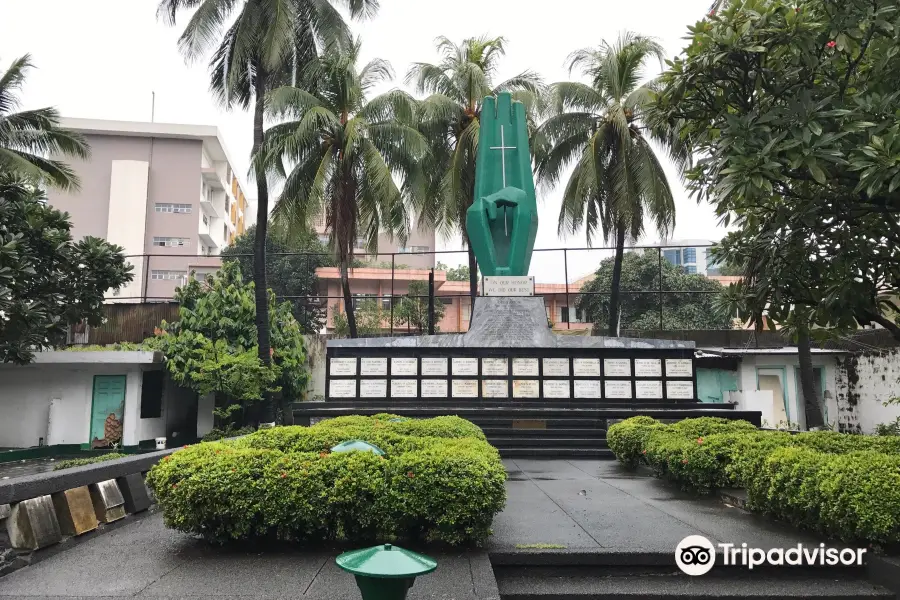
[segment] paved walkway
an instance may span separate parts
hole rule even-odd
[[[494,520],[494,535],[488,544],[489,552],[522,551],[521,545],[552,544],[564,546],[564,552],[672,552],[679,541],[687,535],[701,533],[715,541],[745,542],[761,547],[781,546],[809,540],[740,510],[727,507],[714,499],[694,499],[653,478],[625,472],[615,462],[580,460],[519,460],[505,461],[509,475],[507,509]],[[0,600],[48,598],[169,598],[216,599],[259,597],[321,600],[358,598],[353,579],[334,566],[333,553],[283,552],[247,552],[217,549],[163,526],[161,515],[151,514],[47,557],[36,564],[0,578]],[[435,554],[440,564],[436,572],[419,580],[409,594],[410,600],[496,600],[498,594],[486,553],[482,552]]]

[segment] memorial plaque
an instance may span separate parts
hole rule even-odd
[[[576,376],[598,377],[601,375],[599,358],[575,358],[573,361],[573,375]]]
[[[533,276],[485,276],[483,284],[483,296],[533,296],[535,285]]]
[[[537,358],[513,358],[513,376],[539,376],[539,363]]]
[[[360,357],[360,375],[387,375],[387,357]]]
[[[630,359],[604,359],[604,373],[605,377],[631,377],[631,363]]]
[[[663,390],[662,381],[658,380],[639,380],[635,382],[635,396],[639,399],[663,399]]]
[[[661,359],[634,359],[634,371],[636,377],[662,377],[662,372]]]
[[[574,398],[601,398],[601,384],[600,380],[574,380]]]
[[[513,380],[513,398],[538,398],[540,394],[539,385],[539,381],[535,379],[528,380]]]
[[[457,398],[461,397],[466,398],[478,398],[478,380],[459,380],[457,379],[452,381],[452,397]]]
[[[357,361],[355,357],[353,358],[331,358],[330,363],[330,376],[353,376],[357,374]]]
[[[418,358],[396,357],[391,357],[391,376],[413,376],[418,375]]]
[[[455,357],[450,360],[452,360],[452,373],[454,376],[467,375],[478,375],[478,358],[457,358]]]
[[[665,362],[666,377],[693,377],[692,362],[690,359],[666,359]]]
[[[569,360],[565,358],[543,358],[543,374],[545,377],[550,376],[569,376]]]
[[[668,399],[694,399],[693,381],[666,381],[666,394]]]
[[[632,396],[632,388],[631,381],[623,381],[607,380],[604,382],[605,386],[605,398],[610,399],[630,399]]]
[[[373,398],[371,397],[383,398],[387,397],[387,379],[364,379],[360,380],[359,391],[359,396],[362,398]]]
[[[443,379],[421,379],[421,397],[437,397],[446,398],[448,395],[448,387],[447,380]]]
[[[482,358],[482,376],[508,376],[508,362],[507,358]]]
[[[329,387],[329,398],[353,398],[357,397],[356,380],[331,380]]]
[[[417,397],[418,393],[417,386],[417,380],[413,379],[391,379],[391,398],[412,398]]]
[[[482,397],[487,398],[508,398],[508,387],[507,380],[482,380]]]
[[[421,376],[446,376],[448,373],[448,362],[446,357],[424,357],[420,359],[421,363]]]
[[[543,386],[543,394],[545,398],[570,398],[570,380],[545,380],[542,382]]]

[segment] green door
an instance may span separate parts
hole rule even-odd
[[[719,369],[697,369],[697,396],[700,402],[713,403],[724,403],[724,391],[735,391],[738,389],[737,384],[736,372]]]
[[[90,448],[107,447],[122,441],[122,427],[125,399],[126,375],[98,375],[94,377],[90,432]]]

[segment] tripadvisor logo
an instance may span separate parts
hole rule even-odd
[[[817,546],[805,546],[801,544],[787,548],[772,548],[767,550],[751,547],[746,544],[720,543],[716,545],[721,551],[717,557],[716,548],[705,536],[693,535],[685,538],[676,546],[675,555],[676,565],[687,575],[696,576],[708,573],[719,559],[724,566],[743,566],[751,570],[755,567],[764,565],[775,566],[798,566],[802,565],[815,566],[863,566],[863,557],[866,552],[866,548],[831,548],[822,543]]]

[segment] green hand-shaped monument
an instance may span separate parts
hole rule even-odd
[[[485,97],[481,114],[479,141],[476,166],[475,201],[467,211],[466,228],[482,273],[487,276],[527,276],[537,231],[538,221],[524,106],[520,101],[513,102],[509,93],[500,93],[497,98]]]

